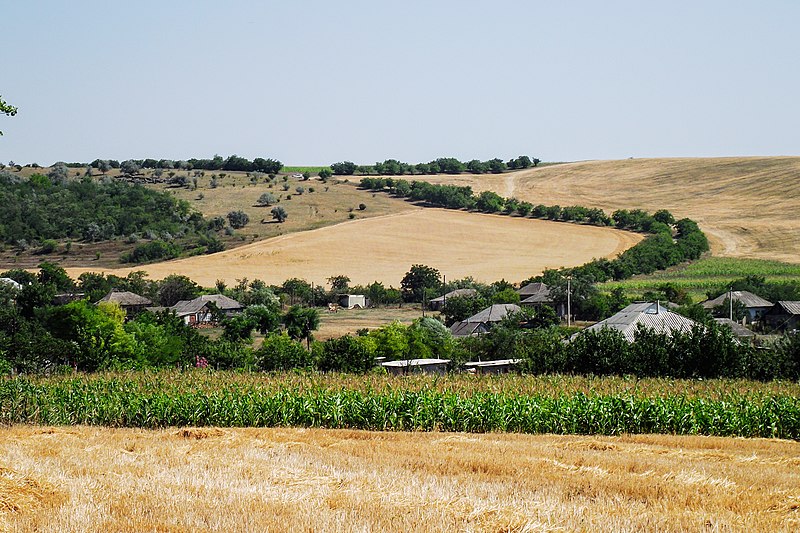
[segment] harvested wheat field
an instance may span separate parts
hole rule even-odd
[[[696,158],[636,159],[613,161],[591,161],[546,166],[503,175],[459,176],[432,176],[424,178],[432,182],[471,185],[475,191],[492,190],[504,196],[548,205],[600,207],[607,210],[643,208],[647,210],[668,209],[678,217],[688,217],[696,220],[709,237],[714,255],[800,262],[800,189],[796,185],[800,172],[800,157],[736,157],[732,158]]]
[[[796,531],[800,525],[800,443],[787,441],[663,436],[602,437],[499,434],[400,433],[307,429],[172,429],[157,431],[84,427],[51,428],[18,426],[0,429],[0,525],[11,530],[64,531],[694,531]]]
[[[213,286],[218,279],[231,283],[240,278],[259,279],[275,285],[295,276],[321,285],[332,275],[347,275],[354,284],[365,284],[376,280],[397,286],[412,264],[424,264],[438,269],[450,279],[471,276],[480,281],[493,281],[501,278],[518,281],[540,273],[546,268],[580,265],[596,257],[612,257],[641,241],[641,235],[605,228],[439,209],[418,208],[408,212],[353,221],[309,231],[285,235],[214,254],[124,269],[103,269],[107,273],[125,275],[132,270],[144,270],[157,280],[173,273],[185,275],[204,286]],[[68,268],[67,273],[76,278],[89,268]]]

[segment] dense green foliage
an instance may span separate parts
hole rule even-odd
[[[380,175],[393,176],[402,175],[457,174],[466,172],[478,174],[487,173],[499,173],[509,169],[513,170],[528,168],[532,166],[536,166],[540,163],[540,159],[522,155],[505,162],[501,159],[497,158],[485,161],[475,159],[467,162],[462,162],[455,158],[439,158],[428,163],[411,164],[392,159],[388,159],[382,162],[377,162],[373,165],[358,165],[348,161],[335,163],[330,166],[332,173],[338,175]]]
[[[786,395],[727,393],[717,400],[677,393],[649,396],[621,392],[606,394],[577,392],[549,395],[509,392],[459,391],[397,387],[372,390],[314,386],[292,387],[262,383],[219,382],[214,388],[197,388],[195,379],[170,381],[157,374],[143,380],[132,377],[65,378],[38,382],[24,377],[0,381],[0,423],[60,425],[77,424],[153,428],[173,426],[270,427],[282,426],[366,429],[371,430],[555,433],[590,434],[660,433],[800,439],[800,398]]]
[[[96,241],[148,232],[160,235],[167,233],[173,236],[203,229],[203,218],[199,213],[193,212],[187,202],[178,200],[171,195],[119,181],[95,181],[90,178],[54,184],[48,176],[34,175],[29,180],[7,172],[0,171],[0,226],[0,240],[10,243],[41,241],[47,239],[82,239],[88,241]]]

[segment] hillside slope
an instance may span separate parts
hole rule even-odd
[[[652,211],[663,208],[669,209],[678,217],[689,217],[697,221],[708,235],[715,255],[769,259],[800,263],[800,190],[796,185],[800,172],[800,157],[737,157],[733,158],[698,158],[634,159],[614,161],[592,161],[546,166],[508,174],[471,176],[433,176],[425,178],[434,183],[454,183],[472,186],[475,191],[492,190],[506,197],[511,196],[537,204],[582,205],[608,210],[641,208]]]

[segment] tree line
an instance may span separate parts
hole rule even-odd
[[[509,170],[523,169],[537,166],[542,160],[523,155],[504,162],[500,157],[484,161],[476,159],[464,162],[452,157],[439,158],[427,163],[412,164],[393,159],[387,159],[382,162],[377,162],[373,165],[358,165],[349,161],[338,162],[330,165],[331,172],[336,175],[407,175],[458,174],[467,172],[476,174],[491,173],[499,173]]]

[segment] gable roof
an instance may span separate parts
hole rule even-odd
[[[202,295],[195,299],[205,302],[213,302],[221,310],[229,310],[242,309],[245,307],[237,301],[222,294],[211,294],[209,295]]]
[[[129,291],[117,291],[113,290],[97,301],[97,303],[104,302],[115,302],[122,306],[151,306],[153,301]]]
[[[517,291],[524,303],[548,303],[552,302],[551,293],[551,289],[545,284],[540,282],[536,282],[525,285]]]
[[[453,324],[450,328],[451,334],[455,337],[463,337],[481,334],[486,332],[487,330],[486,326],[480,322],[471,322],[461,321]]]
[[[464,322],[473,323],[485,323],[498,322],[510,314],[521,311],[520,305],[512,304],[495,304],[466,319]]]
[[[442,302],[446,299],[457,297],[470,297],[475,295],[477,291],[475,289],[467,288],[460,289],[456,289],[436,298],[429,300],[429,303],[435,303]]]
[[[177,316],[182,317],[188,315],[197,313],[208,307],[209,302],[197,298],[193,300],[183,300],[178,302],[173,306],[169,308],[174,311]]]
[[[800,315],[800,301],[780,301],[775,304],[775,307],[781,308],[785,314],[794,315]],[[774,309],[770,312],[774,313],[779,311],[778,309]]]
[[[667,310],[657,302],[633,303],[612,316],[585,329],[587,330],[599,330],[603,328],[611,328],[620,331],[629,342],[633,342],[639,325],[653,330],[657,332],[670,334],[675,331],[690,331],[697,323],[692,320]]]
[[[741,302],[743,304],[748,308],[772,307],[773,303],[766,300],[748,291],[733,291],[731,292],[726,292],[711,300],[707,300],[701,304],[706,309],[710,309],[722,305],[729,296],[735,301]]]
[[[726,325],[731,328],[733,334],[737,337],[754,337],[755,333],[750,330],[737,322],[733,321],[728,318],[714,318],[715,322],[722,325]]]

